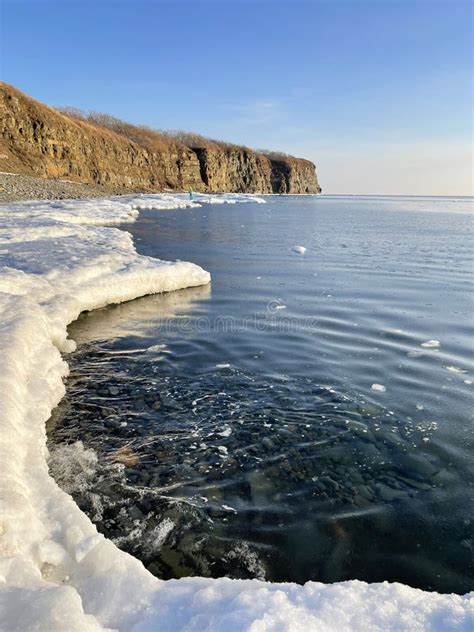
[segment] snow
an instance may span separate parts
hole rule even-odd
[[[59,488],[48,473],[45,423],[64,393],[63,379],[69,368],[61,355],[75,348],[67,336],[67,325],[84,311],[154,293],[209,283],[209,274],[193,263],[161,261],[136,254],[130,235],[106,224],[134,221],[140,208],[162,210],[197,206],[204,202],[216,203],[261,202],[256,196],[225,195],[209,197],[195,194],[192,201],[185,194],[130,196],[93,200],[31,202],[0,207],[0,438],[0,627],[2,631],[87,632],[110,630],[141,632],[213,631],[242,632],[377,630],[472,630],[473,607],[469,596],[432,594],[397,584],[368,584],[357,581],[328,585],[310,582],[304,586],[223,579],[189,578],[165,582],[152,577],[138,560],[121,551],[100,534],[67,493]],[[164,522],[156,535],[162,543],[174,525]],[[90,467],[91,455],[83,449],[83,467]]]

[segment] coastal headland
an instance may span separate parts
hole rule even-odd
[[[73,183],[103,188],[105,194],[127,192],[193,191],[210,193],[227,192],[250,193],[307,194],[321,192],[314,163],[308,160],[270,151],[256,151],[247,147],[209,139],[199,135],[185,132],[162,132],[124,122],[105,114],[84,113],[72,108],[54,109],[31,98],[8,84],[0,83],[0,171],[58,181],[69,180]]]

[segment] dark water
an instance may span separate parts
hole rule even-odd
[[[51,470],[108,537],[141,559],[157,575],[165,578],[189,575],[248,577],[304,582],[311,579],[329,582],[351,579],[400,581],[420,588],[463,593],[474,588],[472,384],[473,376],[472,216],[468,199],[269,197],[266,205],[207,206],[197,209],[142,213],[138,222],[129,226],[140,252],[162,258],[192,260],[212,272],[212,286],[146,298],[82,315],[69,331],[80,347],[72,356],[68,393],[50,422]],[[291,250],[297,244],[308,248],[304,256]],[[430,340],[440,341],[439,347],[420,346]]]

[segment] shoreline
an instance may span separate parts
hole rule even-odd
[[[128,195],[141,192],[133,189],[126,189],[115,187],[103,187],[67,180],[42,178],[33,176],[13,173],[0,172],[0,204],[9,204],[14,202],[27,201],[72,199],[100,198],[121,195]]]
[[[138,255],[128,233],[99,224],[133,221],[142,207],[158,210],[189,207],[211,199],[197,194],[194,204],[184,195],[151,195],[110,200],[54,203],[16,204],[2,210],[0,218],[6,231],[0,242],[2,254],[15,254],[14,268],[9,260],[0,277],[0,310],[4,327],[0,333],[4,361],[0,370],[0,391],[4,405],[0,413],[2,474],[5,514],[1,539],[5,560],[6,598],[1,599],[4,625],[28,630],[40,616],[43,630],[61,630],[82,631],[111,629],[125,630],[184,629],[199,622],[199,629],[227,629],[238,622],[242,631],[260,623],[262,630],[294,625],[295,620],[304,621],[308,630],[362,629],[369,626],[400,631],[401,622],[411,630],[470,629],[469,595],[428,593],[399,584],[368,584],[354,580],[331,585],[309,582],[303,586],[292,584],[271,584],[255,580],[205,579],[199,577],[163,582],[150,575],[139,561],[123,552],[97,532],[95,526],[49,475],[47,464],[45,423],[64,393],[63,379],[69,368],[60,352],[67,353],[75,344],[67,338],[66,326],[82,312],[148,294],[208,283],[209,275],[195,264],[165,262]],[[233,203],[259,199],[253,196],[212,196],[212,203]]]
[[[8,204],[25,201],[48,201],[72,199],[93,199],[119,196],[142,195],[188,195],[189,191],[179,190],[149,191],[139,189],[128,189],[117,187],[108,187],[77,182],[64,179],[51,179],[14,173],[0,172],[0,204]],[[204,194],[192,191],[194,196],[204,195],[214,196],[225,195],[242,195],[272,197],[294,197],[308,197],[321,196],[321,194],[309,193],[246,193],[218,192]]]

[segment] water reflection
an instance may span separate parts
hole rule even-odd
[[[168,320],[185,318],[197,303],[211,299],[211,285],[203,285],[182,290],[147,296],[91,312],[84,312],[79,317],[69,328],[69,336],[77,342],[79,346],[92,342],[103,341],[110,342],[117,338],[123,338],[127,336],[141,336],[144,331],[144,325],[148,324],[157,330],[165,326]],[[154,333],[148,329],[146,329],[148,336]]]

